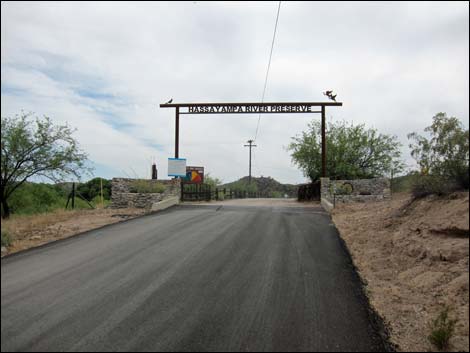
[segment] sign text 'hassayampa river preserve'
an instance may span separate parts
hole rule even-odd
[[[197,114],[219,114],[228,113],[232,114],[241,113],[312,113],[312,106],[308,105],[232,105],[209,105],[207,106],[191,106],[187,107],[187,112],[182,112],[180,113]]]

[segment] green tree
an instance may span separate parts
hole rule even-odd
[[[101,184],[103,189],[103,199],[109,200],[111,195],[111,180],[105,179],[98,177],[92,179],[85,183],[80,184],[77,188],[77,191],[85,198],[90,201],[96,197],[101,195]]]
[[[362,124],[358,125],[350,124],[344,121],[329,123],[327,127],[326,140],[326,149],[327,163],[326,168],[327,176],[333,179],[346,179],[369,178],[387,175],[393,170],[401,170],[400,151],[401,146],[396,137],[379,133],[376,129],[368,129]],[[299,136],[294,137],[288,147],[294,162],[313,182],[321,177],[321,125],[319,121],[314,121],[309,124],[308,129]]]
[[[0,192],[2,211],[2,218],[8,218],[10,214],[8,200],[12,194],[16,190],[31,177],[43,177],[55,181],[63,180],[68,175],[79,177],[81,173],[89,169],[84,167],[88,156],[81,151],[76,140],[72,136],[74,131],[66,125],[54,125],[50,118],[46,117],[33,119],[31,114],[23,113],[14,117],[1,117],[1,171]]]
[[[216,177],[212,177],[209,172],[204,177],[204,184],[208,184],[209,185],[213,188],[214,188],[222,184],[222,180]]]
[[[429,138],[420,135],[414,132],[407,136],[413,141],[410,145],[411,153],[412,157],[416,159],[420,167],[422,175],[427,175],[453,182],[459,186],[468,189],[469,185],[469,130],[464,128],[462,122],[455,117],[447,117],[446,113],[438,113],[433,118],[432,124],[423,130],[429,134]]]

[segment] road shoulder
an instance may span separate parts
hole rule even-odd
[[[384,320],[390,332],[391,342],[404,351],[426,351],[436,349],[429,344],[427,338],[431,331],[431,325],[445,306],[450,306],[453,317],[458,320],[454,337],[451,341],[451,351],[468,351],[468,250],[469,246],[468,231],[468,192],[451,199],[435,199],[423,200],[409,206],[409,197],[405,195],[398,195],[390,202],[363,204],[339,205],[332,213],[333,219],[351,255],[355,265],[365,285],[365,290],[372,306]],[[466,229],[467,237],[459,235],[458,229]]]

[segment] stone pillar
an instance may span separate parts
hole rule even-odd
[[[329,192],[330,184],[330,178],[326,177],[324,178],[320,178],[321,190],[321,199],[325,199],[323,198],[329,199],[331,198],[330,191]]]

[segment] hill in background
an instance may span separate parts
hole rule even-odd
[[[239,180],[219,186],[219,188],[225,188],[238,191],[255,192],[259,192],[262,197],[273,197],[271,198],[282,197],[297,197],[297,192],[298,186],[291,184],[282,184],[270,177],[251,177],[251,185],[249,182],[249,177],[245,176]]]

